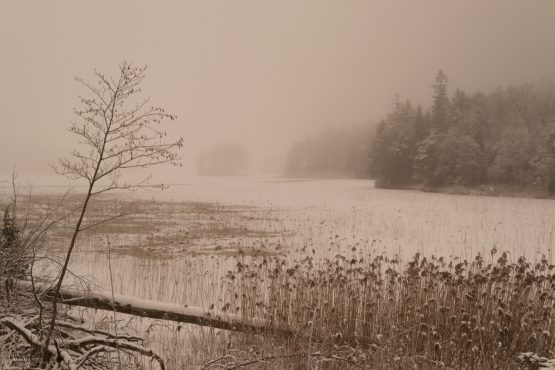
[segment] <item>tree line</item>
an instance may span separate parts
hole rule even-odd
[[[237,176],[246,175],[248,171],[249,159],[248,153],[245,147],[241,144],[233,142],[223,142],[216,144],[210,148],[202,150],[197,157],[196,164],[197,173],[202,176]]]
[[[286,159],[285,168],[285,175],[289,177],[335,177],[364,178],[368,177],[368,166],[369,146],[375,127],[371,125],[356,125],[351,127],[336,127],[323,129],[314,135],[298,141],[291,148]]]
[[[369,164],[369,175],[376,180],[376,186],[390,188],[417,186],[436,188],[452,186],[471,186],[485,184],[506,184],[522,187],[542,187],[555,194],[555,85],[549,82],[499,88],[488,94],[480,92],[469,94],[457,88],[451,97],[448,93],[448,80],[444,71],[439,71],[433,85],[433,104],[426,110],[408,100],[395,99],[393,109],[379,124],[370,147]]]

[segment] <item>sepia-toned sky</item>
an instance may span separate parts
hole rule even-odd
[[[428,105],[430,101],[430,87],[438,68],[449,74],[450,86],[471,90],[489,90],[501,85],[535,82],[555,77],[555,0],[435,0],[378,1],[368,0],[244,0],[153,1],[139,0],[117,1],[18,1],[2,0],[0,6],[0,176],[4,177],[16,166],[23,176],[43,176],[53,173],[47,164],[68,152],[77,140],[66,132],[80,89],[73,76],[91,79],[95,68],[107,74],[113,73],[121,59],[149,66],[143,90],[155,103],[178,115],[168,134],[185,137],[184,168],[163,170],[160,175],[177,182],[192,169],[192,160],[201,148],[219,141],[231,140],[246,144],[250,154],[253,172],[276,172],[293,141],[326,126],[355,124],[378,120],[389,110],[394,94]]]

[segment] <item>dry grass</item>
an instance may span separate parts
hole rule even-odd
[[[472,261],[457,260],[447,263],[441,258],[427,259],[417,255],[403,268],[398,260],[379,257],[367,261],[356,257],[354,251],[352,256],[339,255],[316,266],[310,256],[293,264],[279,258],[263,259],[260,263],[238,264],[236,269],[228,275],[230,289],[239,287],[236,300],[228,302],[230,307],[238,307],[245,317],[266,317],[278,325],[286,325],[297,333],[296,341],[307,353],[315,350],[330,354],[346,348],[349,358],[356,358],[356,363],[365,368],[430,368],[437,367],[499,369],[520,367],[519,353],[532,352],[545,357],[553,356],[555,267],[544,259],[533,265],[522,257],[513,263],[508,262],[506,252],[489,264],[480,256]]]

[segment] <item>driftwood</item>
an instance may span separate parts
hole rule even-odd
[[[122,295],[114,295],[113,301],[111,292],[94,292],[66,287],[62,287],[60,291],[60,302],[72,306],[78,306],[123,313],[147,318],[167,320],[234,331],[254,333],[267,332],[273,332],[277,334],[292,335],[292,330],[282,326],[277,326],[268,320],[259,318],[244,318],[238,315],[210,310],[206,310],[200,307],[146,300]],[[54,299],[54,289],[40,287],[42,298]],[[20,289],[31,289],[31,282],[19,280],[14,283]]]

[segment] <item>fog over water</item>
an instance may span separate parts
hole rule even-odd
[[[0,0],[0,315],[0,368],[167,369],[473,369],[555,368],[555,304],[555,0],[170,0],[22,1]]]
[[[76,75],[92,81],[94,68],[112,75],[122,59],[149,66],[142,88],[154,103],[179,116],[167,134],[184,137],[184,169],[159,169],[156,176],[166,182],[181,182],[194,171],[194,161],[200,151],[219,142],[231,141],[243,144],[249,153],[251,173],[282,173],[285,157],[293,142],[328,126],[346,126],[378,121],[388,112],[395,94],[428,106],[434,77],[439,68],[447,72],[450,85],[470,91],[493,89],[497,86],[552,79],[555,74],[555,49],[551,46],[555,32],[555,2],[549,0],[532,2],[516,1],[270,1],[171,1],[160,3],[137,1],[78,3],[67,1],[45,2],[23,2],[3,1],[0,5],[0,42],[3,48],[0,63],[0,123],[2,142],[0,146],[0,174],[4,179],[16,165],[22,177],[38,184],[60,183],[47,164],[66,154],[75,144],[75,140],[66,130],[82,89],[73,79]]]

